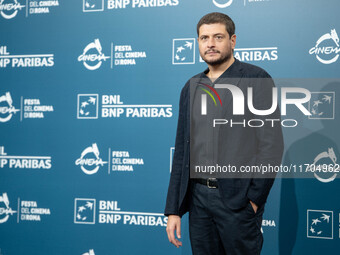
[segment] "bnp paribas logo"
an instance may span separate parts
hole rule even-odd
[[[93,12],[104,11],[104,0],[83,0],[83,12]]]
[[[194,64],[195,62],[195,38],[176,38],[178,39],[173,39],[173,44],[172,63],[173,65],[184,64]]]
[[[307,238],[312,238],[329,239],[333,239],[333,211],[319,210],[314,210],[308,209],[307,212]]]
[[[207,95],[209,95],[213,101],[215,106],[219,105],[218,104],[215,98],[215,96],[218,100],[220,105],[222,106],[222,102],[220,97],[216,90],[211,86],[207,85],[208,84],[199,83],[200,87],[200,89],[206,93],[205,95],[204,92],[201,96],[201,115],[207,115]]]

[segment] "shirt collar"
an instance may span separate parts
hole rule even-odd
[[[240,62],[239,60],[235,58],[235,60],[229,68],[219,77],[217,78],[235,78],[235,72],[237,72],[239,68]],[[202,77],[207,78],[207,73],[209,72],[209,68],[208,68],[204,70],[202,74]]]

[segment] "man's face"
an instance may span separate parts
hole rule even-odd
[[[228,33],[224,24],[218,23],[213,24],[203,24],[199,29],[199,38],[198,36],[199,51],[202,58],[206,63],[212,66],[219,65],[229,60],[232,56],[236,41],[236,35],[234,35],[230,38]]]

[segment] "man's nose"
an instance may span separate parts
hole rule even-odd
[[[208,39],[208,45],[206,45],[210,48],[215,47],[215,41],[213,37],[212,37]]]

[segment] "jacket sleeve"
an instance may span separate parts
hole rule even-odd
[[[179,107],[179,114],[178,118],[177,131],[175,145],[175,150],[172,163],[172,168],[167,197],[166,202],[165,212],[164,213],[166,216],[171,215],[179,215],[179,200],[182,170],[184,162],[185,130],[185,123],[190,120],[186,120],[187,103],[185,102],[188,98],[187,87],[188,89],[188,83],[184,87],[181,92]]]
[[[278,105],[276,109],[272,114],[263,116],[255,115],[255,119],[262,119],[265,124],[262,128],[255,128],[258,147],[256,157],[256,165],[259,166],[264,165],[279,166],[281,163],[284,145],[283,140],[281,125],[280,111]],[[276,173],[266,173],[268,174],[259,173],[254,175],[247,193],[247,197],[257,205],[262,206],[266,201],[275,179]],[[272,88],[274,87],[274,83],[269,74],[263,70],[259,75],[259,78],[256,79],[253,94],[253,103],[255,108],[264,110],[269,109],[272,105]],[[277,121],[271,122],[265,121],[265,119],[274,119]]]

